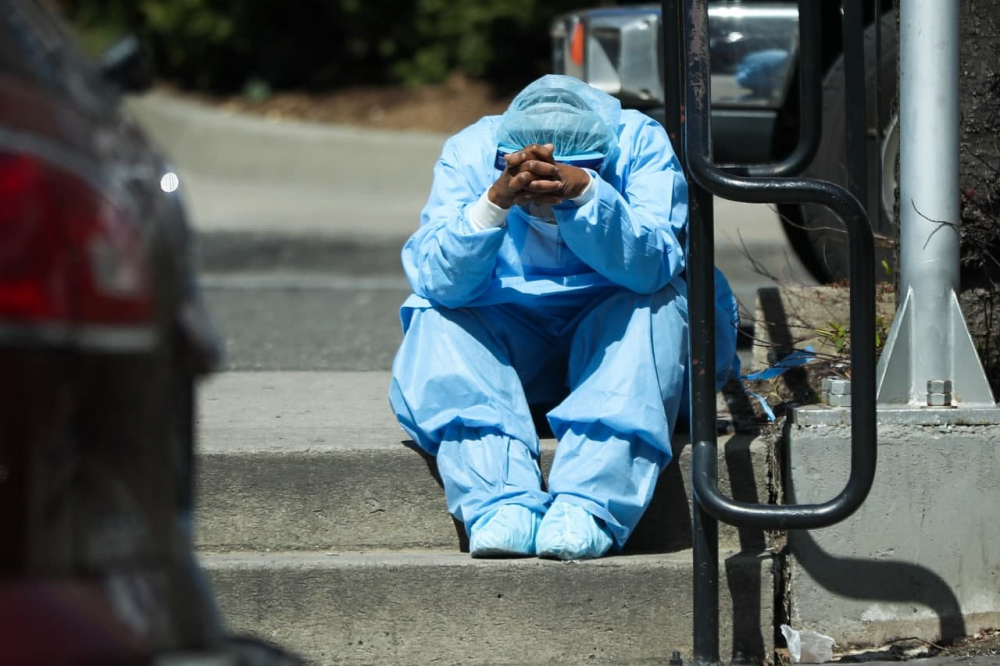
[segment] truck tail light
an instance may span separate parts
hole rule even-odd
[[[0,151],[0,322],[8,324],[106,326],[134,326],[151,324],[153,312],[149,269],[139,228],[97,188],[81,176],[42,160],[32,154]]]
[[[572,30],[570,42],[570,53],[571,61],[577,68],[582,68],[585,60],[585,43],[586,37],[584,24],[582,20],[577,20]]]

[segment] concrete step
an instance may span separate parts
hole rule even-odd
[[[434,548],[455,551],[465,547],[464,530],[449,517],[432,460],[411,444],[394,419],[387,402],[388,372],[238,372],[224,373],[207,381],[200,390],[197,533],[200,548],[221,551],[353,550]],[[670,552],[690,548],[689,446],[685,435],[675,437],[675,460],[661,476],[654,502],[629,543],[627,552]],[[720,486],[738,500],[756,502],[769,499],[767,444],[748,435],[734,435],[720,443]],[[762,531],[720,526],[721,547],[759,550],[764,543]],[[546,474],[555,448],[554,440],[544,440],[542,466]]]
[[[692,568],[690,551],[664,555],[615,556],[595,561],[565,563],[535,559],[474,560],[462,554],[425,552],[202,554],[202,560],[211,578],[231,628],[256,634],[299,651],[316,664],[615,664],[665,664],[675,649],[690,660],[692,636]],[[737,648],[749,655],[770,655],[773,647],[775,558],[771,556],[722,552],[720,560],[720,654],[728,664],[735,634]]]

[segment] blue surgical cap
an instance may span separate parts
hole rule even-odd
[[[557,161],[594,157],[609,158],[616,147],[616,133],[620,120],[621,106],[618,100],[573,77],[561,75],[546,75],[530,84],[516,96],[502,117],[497,136],[498,148],[504,152],[512,152],[531,144],[555,144],[554,154]]]

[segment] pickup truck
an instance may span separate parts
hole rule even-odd
[[[709,4],[713,149],[716,163],[760,163],[778,161],[791,152],[798,141],[799,116],[797,62],[799,42],[798,5],[793,1],[717,0]],[[584,9],[559,16],[550,26],[553,72],[573,75],[620,99],[625,107],[639,109],[663,123],[664,113],[660,4],[634,4],[621,6]],[[895,166],[899,130],[890,108],[896,92],[898,38],[890,1],[881,3],[881,50],[875,52],[875,3],[866,3],[865,64],[867,88],[868,205],[877,239],[877,261],[893,265],[892,221],[896,187]],[[806,174],[846,185],[845,89],[843,72],[841,3],[822,1],[823,113],[820,146]],[[777,210],[791,245],[809,271],[821,282],[836,282],[848,277],[846,233],[838,219],[822,207],[782,205]],[[876,71],[881,84],[876,115]],[[879,188],[879,167],[884,174]]]

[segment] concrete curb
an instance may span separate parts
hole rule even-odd
[[[212,379],[200,394],[199,506],[197,510],[198,546],[209,550],[244,551],[440,548],[455,551],[464,546],[464,531],[449,518],[432,460],[419,451],[397,425],[387,405],[388,372],[257,372],[225,374]],[[629,552],[670,552],[690,548],[690,448],[685,434],[675,437],[675,460],[661,476],[654,500],[628,545]],[[768,454],[766,442],[739,434],[721,440],[720,485],[724,493],[749,502],[768,501]],[[762,531],[720,526],[721,547],[759,550],[765,545]],[[542,471],[547,474],[555,449],[555,440],[543,440]]]
[[[431,460],[398,437],[390,448],[379,442],[355,442],[354,447],[320,451],[298,448],[278,453],[236,452],[200,454],[196,545],[207,550],[246,551],[439,548],[456,552],[467,548],[464,530],[448,516],[443,493]],[[627,552],[676,552],[690,547],[690,449],[685,438],[677,438],[677,460],[661,476],[653,502],[627,546]],[[767,450],[761,442],[722,441],[728,458],[740,458],[736,483],[742,487],[755,486],[767,476]],[[720,525],[720,547],[759,550],[765,546],[762,531]],[[555,452],[555,440],[543,441],[542,474],[547,475]],[[724,464],[719,474],[723,493],[729,494],[733,468]],[[327,428],[313,436],[330,432]]]
[[[316,664],[665,664],[676,649],[689,659],[691,647],[690,618],[692,569],[690,553],[608,558],[589,562],[561,563],[535,559],[503,560],[472,560],[468,556],[427,553],[208,555],[202,557],[232,628],[251,631],[299,651]],[[729,582],[720,589],[721,652],[729,655],[734,632],[742,652],[759,658],[772,653],[774,609],[772,582],[776,565],[774,556],[721,553],[720,578]]]

